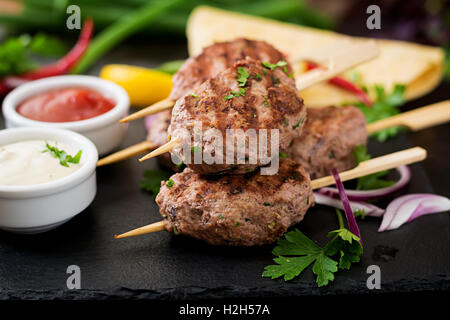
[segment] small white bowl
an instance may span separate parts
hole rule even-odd
[[[100,155],[106,154],[118,148],[125,137],[127,133],[128,125],[119,123],[120,119],[128,115],[130,103],[128,95],[124,89],[115,83],[93,76],[69,75],[51,77],[29,82],[18,87],[9,93],[5,98],[3,102],[3,112],[6,122],[6,128],[25,127],[43,127],[68,129],[75,131],[84,135],[94,142]],[[69,87],[83,87],[98,91],[106,97],[113,99],[116,103],[115,107],[109,111],[96,117],[80,121],[66,122],[45,122],[29,119],[19,114],[16,109],[21,102],[37,94],[56,89],[68,88]]]
[[[82,150],[81,163],[84,163],[80,168],[69,175],[53,181],[38,184],[18,186],[0,185],[0,229],[18,233],[38,233],[50,230],[64,223],[85,209],[94,199],[96,192],[96,164],[98,160],[98,155],[96,147],[89,139],[73,131],[51,128],[17,128],[0,130],[0,147],[21,141],[41,139],[57,141]]]

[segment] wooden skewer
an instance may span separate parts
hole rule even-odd
[[[416,147],[382,156],[362,162],[355,168],[339,173],[339,175],[342,181],[346,181],[378,172],[395,168],[401,165],[405,165],[415,163],[423,160],[426,158],[427,154],[426,150],[420,147]],[[119,235],[115,235],[116,239],[131,237],[154,232],[165,230],[166,220],[163,220],[158,222],[141,227]],[[328,176],[317,179],[311,181],[311,186],[313,190],[335,184],[334,176]]]
[[[150,141],[145,141],[140,143],[139,143],[117,152],[107,156],[101,159],[97,162],[97,167],[110,164],[116,162],[136,156],[157,148],[157,145]]]
[[[438,103],[399,114],[395,116],[374,122],[367,125],[367,130],[369,134],[371,134],[384,129],[396,126],[404,126],[414,131],[420,130],[432,126],[444,123],[450,121],[450,100],[446,100]]]
[[[131,121],[151,115],[162,111],[171,109],[174,105],[175,101],[172,100],[167,98],[147,107],[144,108],[120,120],[120,123],[123,123]]]
[[[327,59],[328,67],[325,69],[314,69],[298,77],[297,78],[297,87],[301,90],[320,82],[329,79],[342,72],[356,65],[368,60],[372,59],[378,55],[379,51],[374,41],[368,41],[366,42],[351,46],[345,50],[340,50],[337,54],[333,53],[334,54]],[[141,162],[166,152],[169,152],[178,145],[175,141],[170,141],[139,160]],[[140,110],[144,113],[149,111]]]
[[[172,140],[160,147],[141,158],[138,160],[141,162],[160,155],[164,153],[169,152],[179,145],[179,141],[175,140]]]
[[[309,71],[296,77],[296,81],[297,87],[300,91],[318,83],[329,79],[355,66],[379,56],[379,49],[374,40],[368,40],[370,41],[360,42],[347,46],[346,50],[341,50],[337,52],[334,52],[322,61],[316,61],[326,68],[314,69]]]
[[[156,232],[165,230],[166,221],[164,220],[144,226],[130,231],[119,235],[115,235],[114,238],[116,239],[120,239],[122,238],[136,236],[144,234]]]
[[[297,89],[302,90],[308,87],[331,78],[340,73],[350,68],[374,58],[379,54],[379,50],[374,40],[362,42],[357,42],[352,44],[349,40],[335,41],[330,45],[325,46],[321,51],[315,50],[314,54],[304,55],[301,59],[297,58],[293,63],[306,59],[316,61],[317,63],[326,67],[325,69],[315,69],[307,72],[296,77]],[[120,120],[121,123],[127,122],[166,110],[171,109],[176,102],[170,99],[164,99],[139,111],[132,114]]]
[[[409,149],[382,156],[362,162],[356,167],[352,169],[339,173],[341,180],[346,181],[378,172],[395,168],[401,165],[405,165],[421,161],[425,159],[427,155],[426,150],[420,147],[415,147]],[[328,176],[320,178],[311,181],[312,190],[331,185],[335,183],[333,176]]]

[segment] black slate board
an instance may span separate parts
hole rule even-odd
[[[359,223],[366,250],[361,262],[349,271],[340,272],[332,284],[324,288],[317,288],[310,269],[297,279],[288,283],[260,277],[265,266],[272,263],[271,246],[256,248],[237,248],[213,247],[195,240],[162,232],[136,238],[114,240],[112,235],[146,224],[160,220],[158,209],[152,197],[138,187],[144,170],[158,167],[155,160],[139,165],[135,158],[97,170],[98,193],[93,205],[59,229],[40,235],[26,236],[0,232],[0,299],[17,298],[35,299],[48,298],[85,298],[98,299],[131,298],[169,299],[234,297],[285,297],[336,294],[365,294],[370,292],[366,286],[366,267],[372,264],[380,265],[382,275],[382,293],[446,290],[450,290],[450,215],[446,213],[421,218],[392,232],[376,233],[380,220],[369,218]],[[398,137],[383,144],[370,140],[369,151],[374,156],[404,149],[417,144],[426,147],[430,153],[425,163],[411,166],[413,177],[411,183],[402,193],[434,192],[449,196],[448,182],[450,177],[448,166],[450,132],[448,124],[416,133],[402,133]],[[153,44],[145,46],[123,48],[110,54],[102,63],[121,62],[153,66],[163,61],[185,56],[184,45]],[[316,205],[297,227],[310,237],[320,243],[326,242],[326,233],[338,226],[333,209]],[[66,268],[72,264],[80,266],[82,274],[81,290],[66,290]],[[405,110],[447,98],[450,86],[444,83],[432,95],[407,105]],[[143,140],[145,135],[142,122],[134,122],[130,128],[129,136],[122,146],[127,146]],[[390,261],[374,256],[376,246],[387,246],[398,251]],[[152,59],[149,64],[147,52],[151,52]],[[98,74],[99,64],[92,72]]]

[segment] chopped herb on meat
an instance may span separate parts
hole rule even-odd
[[[237,80],[239,84],[240,87],[244,87],[245,86],[248,79],[250,75],[248,71],[245,69],[241,67],[238,67],[238,75]]]

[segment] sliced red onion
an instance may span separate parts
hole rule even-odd
[[[157,115],[155,114],[154,114],[147,116],[145,119],[145,127],[147,131],[148,132],[150,128],[152,122],[153,122]]]
[[[338,171],[336,169],[332,169],[332,174],[336,183],[343,206],[346,216],[350,232],[357,236],[360,240],[361,245],[363,246],[363,244],[358,226],[352,210],[344,187],[339,175]]]
[[[405,187],[410,180],[411,176],[410,169],[406,166],[400,166],[396,168],[400,175],[400,179],[393,185],[388,187],[378,189],[370,190],[346,190],[346,194],[350,200],[360,201],[364,201],[375,198],[386,196],[395,192]],[[333,197],[338,197],[339,193],[338,189],[329,187],[325,187],[318,190],[317,192],[321,194]]]
[[[365,202],[357,201],[349,201],[352,212],[360,210],[364,210],[364,216],[379,217],[383,216],[385,210],[374,205]],[[325,205],[333,207],[340,209],[344,209],[342,202],[338,199],[331,197],[316,192],[314,193],[315,201],[318,204]]]
[[[409,222],[423,215],[424,215],[442,212],[450,210],[450,199],[445,197],[431,194],[410,194],[398,198],[392,201],[388,206],[378,231],[379,232],[396,229],[405,223]]]

